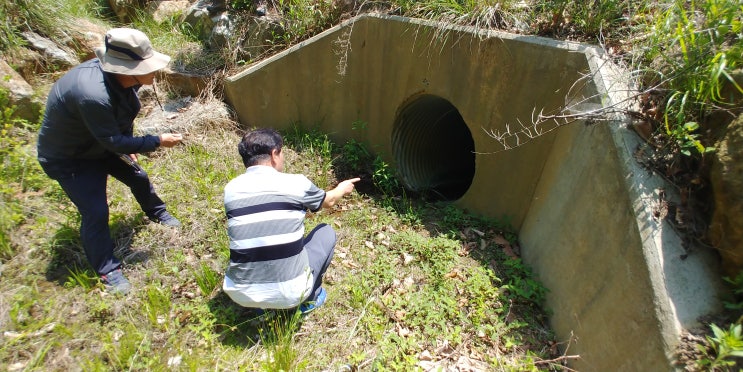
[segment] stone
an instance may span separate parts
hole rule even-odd
[[[711,220],[708,233],[711,242],[720,253],[724,275],[734,278],[743,268],[743,215],[743,151],[743,114],[728,125],[726,133],[715,145],[717,150],[710,171],[710,180],[714,196],[714,210]]]
[[[172,17],[178,16],[186,11],[190,7],[190,2],[186,0],[179,0],[175,1],[152,1],[147,3],[147,9],[148,13],[152,14],[154,20],[161,23]]]
[[[100,25],[89,21],[85,19],[77,19],[70,27],[69,32],[72,39],[73,40],[72,45],[67,45],[75,48],[80,56],[81,60],[87,60],[96,57],[94,51],[95,49],[104,45],[104,41],[105,35],[108,30],[106,26]]]
[[[20,33],[29,44],[30,48],[40,53],[48,64],[58,69],[66,69],[75,65],[79,62],[73,52],[63,49],[54,42],[40,35],[30,31]]]
[[[34,93],[33,87],[19,74],[9,65],[4,60],[0,60],[0,87],[9,91],[9,104],[16,107],[14,114],[19,118],[34,122],[38,121],[41,116],[41,109],[43,104],[39,98]]]

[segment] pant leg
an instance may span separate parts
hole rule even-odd
[[[156,193],[152,184],[147,174],[144,169],[136,170],[117,157],[112,157],[107,159],[107,172],[115,178],[128,186],[141,208],[147,216],[152,218],[157,217],[166,210],[166,206]]]
[[[320,224],[311,231],[304,240],[304,248],[307,253],[311,270],[312,270],[315,282],[314,283],[312,295],[307,299],[310,301],[314,301],[322,284],[322,278],[330,264],[333,256],[337,237],[335,232],[332,227],[326,224]]]
[[[113,254],[115,244],[110,234],[109,223],[109,211],[106,192],[108,176],[103,161],[69,161],[63,164],[56,164],[42,163],[42,167],[49,176],[57,181],[73,203],[77,208],[81,216],[80,234],[84,251],[87,259],[94,270],[100,274],[105,274],[119,267],[121,263]]]

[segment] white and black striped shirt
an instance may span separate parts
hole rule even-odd
[[[321,207],[326,194],[303,175],[282,173],[269,166],[258,165],[250,167],[245,172],[228,183],[224,190],[224,203],[228,221],[228,233],[230,240],[230,261],[223,286],[225,293],[237,303],[245,307],[268,308],[289,308],[297,306],[310,295],[314,280],[303,245],[305,215],[307,210],[318,211]]]

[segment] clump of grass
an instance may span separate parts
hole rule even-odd
[[[199,288],[204,295],[207,296],[211,295],[221,284],[222,278],[217,270],[214,270],[207,262],[202,262],[198,270],[194,270],[193,275]]]
[[[688,156],[699,155],[715,150],[709,144],[705,144],[699,135],[702,118],[712,111],[729,108],[736,103],[722,93],[726,84],[743,95],[743,87],[732,76],[732,71],[743,65],[743,12],[737,0],[703,0],[688,3],[676,1],[658,16],[643,55],[647,65],[652,67],[656,75],[648,74],[645,84],[651,87],[656,86],[666,90],[664,101],[663,127],[667,136],[671,139],[681,153]]]
[[[95,288],[99,281],[98,275],[96,275],[86,268],[82,269],[75,267],[68,269],[69,273],[69,276],[64,286],[67,288],[80,287],[87,292]]]

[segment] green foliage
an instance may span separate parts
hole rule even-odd
[[[402,192],[402,188],[391,166],[387,163],[379,156],[374,159],[373,167],[372,180],[376,188],[382,192],[385,195],[389,196],[398,195]]]
[[[157,286],[151,285],[146,288],[146,301],[144,307],[150,323],[154,327],[167,327],[167,321],[170,313],[171,305],[170,293],[162,290]]]
[[[715,323],[710,325],[713,332],[713,336],[706,336],[709,348],[699,345],[699,349],[706,357],[696,362],[698,366],[706,368],[711,371],[724,370],[736,365],[736,358],[743,358],[743,334],[742,336],[743,327],[739,324],[731,324],[728,330],[720,329]]]
[[[334,1],[328,0],[277,0],[275,3],[280,16],[283,29],[281,33],[275,36],[274,42],[290,45],[313,36],[323,31],[338,22],[340,18],[340,12]]]
[[[295,149],[302,158],[302,162],[311,162],[319,165],[312,174],[306,175],[319,187],[325,189],[330,187],[330,171],[333,165],[332,156],[335,150],[333,142],[329,139],[328,135],[323,133],[316,129],[305,130],[299,125],[294,125],[292,130],[285,133],[283,133],[285,144]]]
[[[299,153],[306,153],[323,158],[331,158],[334,148],[334,146],[328,135],[315,128],[307,130],[303,128],[300,124],[295,124],[290,131],[282,133],[286,145],[292,148]]]
[[[297,311],[290,311],[288,312],[280,311],[267,321],[266,327],[259,330],[261,340],[268,353],[268,357],[260,364],[265,372],[276,371],[298,371],[303,370],[306,363],[300,360],[298,351],[294,345],[293,338],[300,325],[301,313]]]
[[[30,148],[30,138],[38,126],[15,116],[16,107],[9,104],[9,94],[5,89],[0,89],[0,243],[0,260],[6,260],[13,256],[14,250],[10,240],[11,231],[24,220],[24,215],[19,197],[23,193],[37,190],[48,182],[36,161],[31,154]]]
[[[510,259],[503,262],[504,272],[504,277],[508,278],[502,288],[506,290],[511,294],[522,300],[528,301],[540,306],[543,303],[547,290],[541,283],[534,279],[531,270],[519,259]]]
[[[255,2],[252,0],[230,0],[229,2],[231,9],[239,11],[252,10]]]
[[[215,270],[206,262],[202,262],[200,265],[198,270],[194,270],[193,274],[196,280],[198,286],[202,293],[206,296],[210,296],[215,290],[219,288],[222,278],[219,273]]]
[[[726,308],[730,310],[743,310],[743,270],[738,275],[733,278],[727,277],[722,278],[730,287],[732,291],[732,301],[725,301],[723,302]]]
[[[79,287],[83,288],[86,292],[91,290],[96,287],[99,282],[99,277],[87,269],[81,269],[77,267],[72,267],[74,268],[68,269],[69,275],[64,285],[66,288],[70,288]]]
[[[731,78],[730,72],[740,66],[743,61],[743,7],[738,0],[705,0],[688,2],[677,0],[658,20],[652,42],[659,47],[650,50],[648,58],[662,58],[667,63],[665,72],[671,74],[669,84],[671,88],[683,94],[689,93],[692,99],[703,104],[713,102],[724,103],[724,97],[720,96],[724,80],[731,82],[742,93],[743,89]]]
[[[647,86],[657,85],[669,88],[664,117],[667,135],[676,142],[684,155],[700,154],[715,150],[703,145],[695,132],[704,113],[720,105],[724,106],[732,104],[722,93],[726,84],[743,94],[743,88],[731,77],[731,72],[743,65],[743,7],[738,0],[717,0],[687,1],[676,0],[657,20],[650,35],[645,55],[648,65],[654,66],[661,81],[646,81]]]
[[[666,134],[676,142],[680,149],[681,153],[687,156],[691,155],[693,151],[703,154],[704,153],[714,151],[714,147],[705,147],[699,139],[699,135],[696,133],[700,125],[696,122],[686,120],[687,114],[686,106],[689,93],[687,90],[681,99],[676,98],[682,94],[680,92],[676,92],[668,99],[666,111],[664,115]]]
[[[343,143],[341,154],[336,164],[340,166],[348,169],[349,173],[365,173],[367,167],[373,163],[374,158],[367,148],[364,144],[353,139],[351,139],[344,144]]]
[[[644,4],[638,4],[624,0],[592,1],[586,2],[563,0],[555,1],[540,1],[537,5],[538,11],[546,13],[552,20],[552,32],[561,34],[562,30],[556,28],[580,30],[580,34],[588,38],[600,37],[601,32],[614,32],[622,27],[627,20],[627,16],[639,11]]]
[[[21,0],[16,1],[4,1],[0,2],[0,16],[4,21],[0,26],[0,51],[5,51],[17,47],[25,45],[25,40],[20,36],[21,32],[28,31],[28,27],[32,25],[35,32],[53,36],[59,28],[60,12],[61,14],[60,4],[47,1]]]
[[[141,356],[147,355],[150,344],[143,331],[134,324],[130,323],[126,323],[123,330],[112,329],[109,333],[105,333],[104,353],[107,357],[110,363],[118,370],[126,370],[141,369],[145,367]]]

